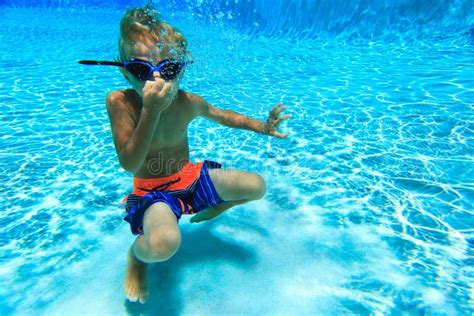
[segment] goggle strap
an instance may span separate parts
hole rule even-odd
[[[85,65],[100,65],[115,66],[122,67],[123,65],[121,62],[105,61],[84,60],[82,60],[78,63]]]

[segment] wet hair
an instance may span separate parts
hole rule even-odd
[[[163,21],[151,3],[141,8],[128,9],[120,22],[119,55],[119,60],[123,61],[127,59],[126,53],[123,46],[124,41],[133,45],[137,43],[141,43],[156,47],[161,52],[166,54],[171,53],[177,59],[185,59],[191,56],[187,49],[187,42],[183,35],[178,29]]]

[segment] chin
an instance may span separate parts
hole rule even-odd
[[[178,95],[178,93],[175,93],[172,97],[173,101],[175,101],[177,99]]]
[[[170,92],[173,96],[173,98],[176,98],[178,94],[179,90],[179,85],[177,84],[173,84],[173,87],[171,91]]]

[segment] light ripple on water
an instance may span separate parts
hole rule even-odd
[[[227,128],[199,119],[190,125],[190,150],[193,160],[211,159],[222,162],[225,168],[238,168],[263,174],[269,187],[265,199],[235,209],[212,223],[197,227],[182,220],[184,239],[182,250],[169,262],[153,269],[173,275],[153,282],[156,295],[164,295],[166,285],[173,288],[165,297],[185,312],[213,313],[238,310],[237,306],[245,302],[252,313],[359,312],[391,313],[397,310],[448,314],[472,312],[473,199],[473,112],[472,47],[448,47],[440,43],[350,45],[338,42],[325,43],[314,40],[291,42],[281,39],[254,38],[227,30],[219,32],[177,20],[188,37],[195,60],[182,87],[205,96],[213,104],[264,119],[273,104],[283,101],[293,115],[283,130],[290,132],[289,139],[279,140]],[[50,26],[45,19],[35,14],[35,25],[22,25],[23,46],[13,46],[8,38],[19,22],[14,16],[33,14],[27,10],[12,10],[2,22],[1,45],[8,45],[9,53],[1,56],[0,95],[2,101],[0,167],[3,199],[0,279],[11,286],[1,288],[2,312],[42,310],[60,313],[71,306],[85,312],[93,310],[83,303],[88,297],[97,302],[115,302],[115,306],[92,306],[110,314],[123,309],[120,285],[126,249],[132,239],[117,205],[131,187],[131,176],[120,169],[115,154],[104,104],[106,92],[127,86],[114,69],[80,68],[75,62],[81,58],[113,59],[119,13],[111,13],[106,24],[100,15],[48,12],[55,16],[56,30],[45,32]],[[198,301],[205,295],[221,303],[204,307]],[[192,240],[198,237],[223,251],[223,257],[215,257],[218,250]],[[165,299],[157,296],[148,311],[163,305]],[[41,33],[41,49],[31,40]],[[92,293],[80,284],[97,284]],[[188,303],[184,306],[178,297],[186,293]],[[238,288],[228,289],[237,280],[243,280]],[[31,68],[21,66],[29,59]],[[127,311],[136,311],[133,306],[126,305]],[[69,28],[72,22],[82,29]],[[190,264],[189,270],[178,268]]]

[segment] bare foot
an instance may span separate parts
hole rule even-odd
[[[198,223],[204,221],[209,220],[217,216],[211,212],[214,210],[212,208],[208,208],[195,214],[190,220],[191,223]]]
[[[138,260],[134,255],[131,248],[130,248],[127,255],[127,262],[126,273],[124,281],[124,292],[127,298],[132,302],[137,302],[137,300],[141,303],[145,303],[148,298],[147,268],[147,264]]]
[[[212,219],[218,216],[223,212],[228,209],[234,206],[248,202],[249,200],[244,199],[242,200],[225,201],[220,204],[210,207],[195,214],[190,220],[191,223],[197,223],[208,220]]]

